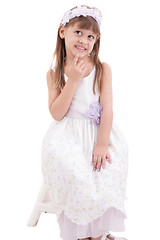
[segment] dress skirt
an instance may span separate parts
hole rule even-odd
[[[93,237],[97,237],[104,234],[107,231],[116,231],[114,232],[124,231],[124,220],[127,216],[124,207],[125,196],[128,167],[128,146],[122,133],[113,121],[109,142],[108,149],[112,161],[111,165],[107,160],[105,169],[101,168],[99,172],[93,170],[92,155],[93,150],[96,143],[99,129],[99,125],[95,125],[90,119],[86,119],[74,118],[66,115],[61,121],[53,121],[48,130],[43,140],[42,147],[42,170],[43,178],[47,188],[60,228],[60,233],[63,240],[76,240],[80,238]]]

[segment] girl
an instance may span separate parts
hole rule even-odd
[[[46,134],[43,140],[42,147],[42,170],[43,178],[52,202],[60,229],[60,236],[65,240],[89,239],[94,240],[105,239],[103,240],[125,239],[112,236],[108,231],[124,231],[124,219],[127,217],[125,211],[124,206],[126,183],[128,168],[128,146],[124,137],[116,125],[113,121],[112,98],[112,77],[110,65],[100,61],[98,56],[100,45],[100,28],[102,17],[101,13],[97,8],[81,5],[70,10],[65,13],[61,21],[58,31],[56,48],[53,57],[56,57],[55,67],[51,66],[47,73],[48,99],[48,104],[50,113],[53,117],[53,121]]]

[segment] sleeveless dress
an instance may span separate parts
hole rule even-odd
[[[60,121],[53,120],[47,132],[44,137],[42,144],[41,163],[42,175],[52,202],[60,229],[60,237],[65,240],[76,240],[80,238],[95,237],[102,235],[107,231],[121,232],[125,230],[124,221],[127,216],[124,207],[124,202],[126,198],[126,189],[128,169],[128,145],[125,138],[117,125],[113,121],[109,141],[108,149],[112,161],[111,165],[107,160],[105,169],[101,168],[99,172],[93,170],[92,153],[97,140],[99,129],[99,115],[101,108],[99,101],[98,87],[96,83],[96,95],[93,94],[93,83],[95,72],[95,66],[91,73],[80,81],[72,99],[70,107],[64,118]],[[64,75],[66,83],[68,77]]]

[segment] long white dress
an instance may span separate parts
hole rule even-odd
[[[42,156],[41,161],[42,171],[42,175],[54,207],[60,229],[60,235],[63,240],[75,240],[81,238],[102,236],[106,231],[120,232],[125,230],[124,221],[127,216],[124,207],[124,202],[126,198],[126,189],[128,169],[128,145],[125,138],[113,120],[108,149],[113,163],[106,162],[106,168],[101,168],[99,172],[93,170],[92,157],[92,152],[97,140],[99,129],[96,118],[99,110],[96,105],[99,101],[98,88],[96,84],[96,95],[93,94],[93,83],[95,72],[95,66],[91,73],[80,81],[73,97],[69,110],[61,121],[53,120],[47,132],[44,137],[42,145]],[[65,82],[69,78],[65,75]],[[89,110],[91,114],[86,114]]]

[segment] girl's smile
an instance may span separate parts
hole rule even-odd
[[[82,52],[86,51],[86,48],[81,45],[81,46],[79,45],[75,45],[75,46],[78,50],[78,51]]]

